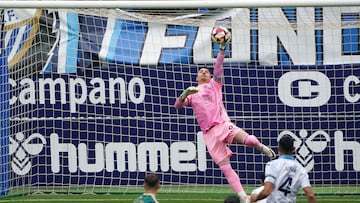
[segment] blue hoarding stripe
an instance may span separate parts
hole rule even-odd
[[[66,51],[67,55],[65,56],[67,57],[66,62],[66,68],[65,66],[66,73],[75,73],[77,64],[76,62],[77,60],[78,47],[79,39],[79,26],[78,15],[74,13],[67,13],[67,25],[69,29],[68,30],[68,39]]]
[[[123,20],[116,19],[113,32],[111,36],[110,45],[108,49],[107,59],[111,59],[114,60],[115,58],[116,50],[116,46],[110,46],[112,45],[116,45],[119,38],[121,37],[119,37],[122,30],[122,28]]]

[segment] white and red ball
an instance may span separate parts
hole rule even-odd
[[[226,28],[221,26],[217,26],[212,30],[211,37],[214,42],[218,44],[227,43],[231,40],[231,35],[230,31]]]

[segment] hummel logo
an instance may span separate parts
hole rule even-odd
[[[281,132],[278,136],[277,141],[279,141],[284,135],[288,135],[292,137],[294,139],[294,143],[296,150],[296,159],[300,164],[304,166],[307,171],[311,171],[314,167],[314,163],[313,156],[311,152],[319,153],[322,152],[330,141],[330,136],[325,131],[321,130],[319,130],[315,132],[308,137],[308,132],[304,129],[299,130],[299,135],[287,130]]]
[[[15,173],[19,175],[24,175],[28,173],[30,171],[31,167],[31,161],[30,156],[39,154],[43,149],[44,145],[46,144],[46,140],[45,139],[41,134],[37,133],[35,133],[30,136],[26,139],[25,138],[24,133],[20,132],[15,135],[15,141],[11,136],[10,139],[10,155],[14,154],[12,158],[12,163],[11,161],[12,168]],[[29,143],[32,141],[37,139],[41,142],[33,143]]]

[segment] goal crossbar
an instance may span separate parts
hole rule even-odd
[[[360,0],[349,0],[345,1],[333,0],[274,0],[271,1],[267,0],[227,0],[223,1],[205,0],[192,1],[189,4],[189,0],[167,1],[16,1],[6,0],[4,1],[0,1],[0,8],[71,8],[146,8],[151,9],[158,8],[156,9],[166,8],[170,9],[172,8],[176,9],[181,8],[187,9],[194,8],[200,8],[204,7],[209,8],[251,8],[255,7],[259,8],[274,7],[314,7],[318,6],[325,7],[352,6],[360,6]]]

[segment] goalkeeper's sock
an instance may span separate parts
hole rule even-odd
[[[246,146],[251,147],[259,148],[261,145],[260,141],[253,135],[248,135],[244,138],[243,142]]]
[[[231,163],[225,163],[221,165],[220,164],[220,168],[222,172],[225,176],[230,186],[234,191],[234,192],[238,194],[244,192],[241,182],[239,177],[232,168],[230,164]]]

